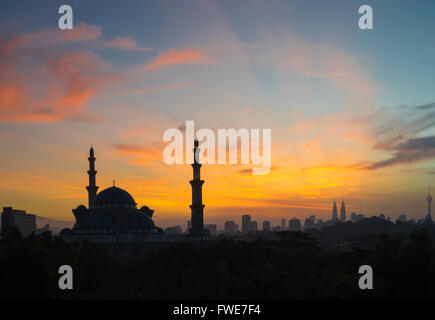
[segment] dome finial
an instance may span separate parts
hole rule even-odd
[[[115,187],[115,178],[113,181],[113,187]]]

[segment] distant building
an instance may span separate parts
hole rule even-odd
[[[166,232],[164,233],[171,234],[182,234],[183,232],[181,226],[177,225],[178,226],[169,227],[164,230]]]
[[[336,202],[334,200],[332,212],[332,216],[331,221],[335,223],[336,222],[338,221],[338,214]]]
[[[271,228],[272,233],[273,232],[277,232],[282,231],[280,226],[275,226]]]
[[[58,235],[61,230],[59,226],[56,226],[52,228],[51,231],[53,235]]]
[[[212,235],[217,235],[218,233],[217,229],[217,225],[215,224],[205,224],[204,227],[204,229],[207,229],[210,233]]]
[[[341,204],[340,215],[340,220],[342,223],[346,222],[346,211],[344,202],[343,200]]]
[[[265,232],[270,231],[270,226],[271,228],[270,221],[266,221],[268,220],[264,221],[263,222],[263,231]]]
[[[280,231],[282,231],[286,230],[286,221],[287,220],[283,219],[281,221],[281,227]]]
[[[235,222],[231,220],[232,221],[226,221],[224,225],[224,232],[227,233],[234,234],[232,233],[236,233],[240,230],[238,230],[238,226]]]
[[[402,222],[406,222],[407,220],[407,218],[405,214],[400,214],[402,215],[399,215],[398,221]]]
[[[380,221],[381,220],[385,220],[385,214],[381,213],[379,216]]]
[[[250,232],[252,227],[251,220],[251,216],[249,215],[243,215],[242,218],[242,232],[244,233],[248,233]]]
[[[1,231],[4,232],[13,228],[13,227],[17,227],[20,232],[25,236],[26,236],[36,231],[36,216],[32,214],[28,214],[23,210],[17,210],[10,207],[4,207],[1,216]]]
[[[291,218],[293,219],[289,220],[289,230],[292,231],[302,231],[301,223],[299,219],[295,218]]]
[[[314,224],[316,222],[316,218],[315,215],[310,215],[309,218],[312,222]]]
[[[257,221],[252,221],[251,224],[251,231],[253,232],[257,232],[258,230],[258,225]]]
[[[318,219],[317,223],[316,224],[317,229],[320,229],[324,227],[326,223],[321,219]]]
[[[352,212],[351,217],[351,222],[354,223],[364,220],[364,215],[362,214],[357,214],[354,212]]]
[[[308,218],[306,220],[305,218],[304,226],[304,230],[314,229],[315,228],[315,224],[312,219]]]
[[[354,212],[352,212],[351,215],[350,219],[352,223],[353,223],[357,222],[355,221],[356,217],[356,213]]]

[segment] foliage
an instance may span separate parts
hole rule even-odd
[[[204,244],[186,243],[175,243],[157,248],[148,248],[139,254],[126,257],[119,254],[119,248],[86,242],[66,243],[48,233],[23,237],[15,231],[5,235],[0,242],[0,299],[31,298],[38,299],[339,299],[402,298],[435,298],[434,249],[429,233],[425,229],[415,231],[405,240],[383,233],[370,240],[375,246],[358,246],[349,250],[321,248],[312,237],[304,233],[283,232],[276,240],[258,239],[254,241],[235,240],[230,238]],[[58,287],[58,268],[65,264],[71,265],[74,271],[74,289],[61,291]],[[374,273],[374,290],[360,290],[358,286],[358,267],[364,264],[372,266]]]

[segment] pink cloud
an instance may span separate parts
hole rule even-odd
[[[120,77],[111,72],[109,66],[95,54],[87,51],[62,51],[61,43],[72,41],[84,41],[99,38],[101,33],[100,29],[95,26],[90,26],[83,23],[74,29],[72,33],[63,34],[52,30],[43,30],[13,37],[0,44],[0,67],[2,71],[0,75],[0,122],[35,122],[72,121],[100,121],[96,117],[89,115],[84,108],[87,102],[106,87],[118,81]]]
[[[206,55],[204,51],[196,49],[181,49],[179,50],[175,49],[171,49],[161,54],[145,67],[145,70],[148,71],[156,69],[175,65],[198,64],[215,64],[216,60]]]
[[[129,157],[128,163],[131,165],[135,165],[139,166],[144,165],[156,165],[155,161],[161,159],[164,146],[164,142],[159,141],[148,142],[147,145],[132,144],[124,143],[114,144],[113,147],[117,150],[117,155],[121,156],[125,156]]]
[[[95,25],[89,25],[84,22],[80,22],[73,30],[61,30],[57,28],[45,29],[25,34],[15,35],[2,44],[0,50],[4,52],[9,52],[15,49],[33,47],[31,48],[44,47],[48,45],[52,45],[61,43],[72,42],[91,41],[98,40],[102,34],[101,28]]]
[[[125,37],[117,37],[111,40],[107,41],[105,41],[102,45],[102,47],[108,48],[112,48],[129,51],[149,51],[150,49],[151,48],[144,47],[140,47],[135,40],[130,37],[132,36],[129,36]]]

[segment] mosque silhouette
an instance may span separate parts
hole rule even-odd
[[[190,182],[192,189],[191,222],[192,227],[186,235],[165,234],[162,228],[157,227],[152,218],[155,211],[144,205],[139,210],[133,197],[127,191],[115,186],[115,181],[112,186],[97,193],[99,188],[96,184],[95,156],[93,147],[91,146],[88,159],[89,163],[89,184],[86,188],[88,192],[88,207],[81,205],[72,210],[76,221],[72,229],[63,229],[60,233],[61,238],[68,242],[79,240],[87,240],[94,242],[112,243],[117,242],[162,242],[207,240],[209,235],[208,230],[204,229],[203,219],[202,188],[204,181],[200,179],[200,171],[201,165],[195,155],[199,154],[198,142],[195,138],[194,149],[193,178]]]

